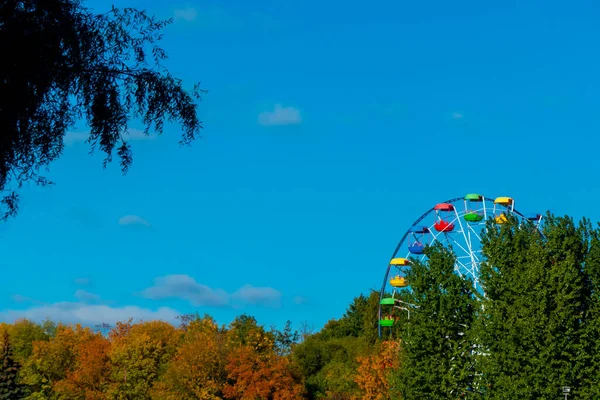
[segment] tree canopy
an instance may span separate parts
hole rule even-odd
[[[150,128],[161,134],[166,121],[181,124],[183,131],[180,144],[190,144],[199,134],[202,124],[197,115],[197,103],[202,92],[197,85],[188,92],[180,80],[171,75],[162,63],[166,56],[164,49],[159,46],[163,28],[172,21],[158,20],[142,11],[131,9],[112,9],[104,13],[96,13],[85,7],[80,0],[17,0],[0,2],[0,49],[2,56],[0,66],[0,219],[16,214],[18,207],[18,196],[15,190],[28,180],[44,186],[52,183],[39,173],[63,153],[65,133],[82,119],[89,127],[88,142],[92,151],[98,149],[105,155],[104,165],[112,161],[116,154],[123,172],[127,172],[132,162],[132,151],[125,134],[131,121],[140,119],[148,135]]]

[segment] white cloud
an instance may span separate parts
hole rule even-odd
[[[117,322],[122,321],[127,321],[129,318],[133,318],[135,323],[141,320],[147,321],[152,320],[162,320],[167,322],[176,323],[176,317],[181,314],[173,309],[167,307],[163,307],[153,310],[136,306],[112,307],[105,305],[91,305],[79,302],[60,302],[22,310],[4,310],[0,311],[0,321],[13,322],[18,319],[25,318],[34,321],[41,321],[49,319],[55,322],[60,322],[69,324],[80,323],[83,325],[95,325],[103,323],[107,323],[113,325]]]
[[[281,293],[273,288],[267,287],[255,287],[251,285],[246,285],[231,295],[232,299],[253,305],[257,305],[267,307],[279,307],[281,302]]]
[[[255,287],[251,285],[246,285],[235,292],[230,294],[221,289],[214,289],[206,285],[200,284],[193,278],[188,275],[179,274],[156,278],[153,286],[146,289],[140,293],[144,297],[157,300],[172,298],[176,298],[186,300],[195,306],[226,307],[236,305],[254,305],[266,307],[279,307],[281,300],[281,293],[273,288],[267,287]]]
[[[261,112],[258,116],[258,120],[259,124],[264,126],[287,125],[291,125],[300,124],[302,120],[299,110],[293,107],[284,107],[280,104],[276,104],[273,111],[267,111]]]
[[[193,21],[197,19],[197,14],[198,14],[196,9],[192,7],[187,7],[185,8],[175,9],[174,12],[174,18],[177,20],[184,20],[189,22]]]
[[[86,303],[96,302],[100,300],[100,296],[96,294],[80,289],[79,289],[75,292],[74,297],[80,301]]]
[[[153,286],[146,289],[141,293],[143,297],[158,300],[170,298],[178,298],[187,300],[195,306],[225,306],[228,302],[228,296],[226,292],[220,289],[213,289],[205,285],[200,284],[193,278],[187,275],[169,275],[162,277],[156,278]]]
[[[453,112],[451,115],[452,118],[455,119],[460,119],[464,118],[464,115],[462,113],[458,112]]]
[[[119,219],[119,224],[122,225],[140,225],[144,226],[149,227],[151,226],[149,222],[141,217],[136,215],[127,215]]]
[[[146,135],[143,130],[133,129],[128,129],[122,136],[123,139],[128,141],[147,140],[154,140],[157,136],[156,134],[152,134]],[[67,132],[64,137],[64,143],[68,146],[72,145],[76,143],[85,142],[89,138],[90,132]]]

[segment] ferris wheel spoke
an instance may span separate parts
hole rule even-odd
[[[535,229],[542,230],[542,218],[540,214],[535,218],[521,214],[514,207],[514,200],[509,197],[488,198],[474,193],[461,197],[451,199],[436,205],[421,215],[405,233],[398,244],[386,269],[383,285],[380,293],[379,318],[379,332],[381,336],[381,329],[394,326],[400,313],[408,312],[406,308],[392,306],[401,298],[403,291],[411,291],[410,282],[405,276],[406,269],[410,267],[410,260],[427,262],[427,255],[423,253],[423,246],[438,243],[454,252],[454,270],[456,274],[471,280],[476,291],[485,297],[485,291],[479,284],[480,265],[485,258],[482,246],[482,238],[488,228],[488,219],[497,217],[501,214],[513,214],[523,223],[527,220],[532,221]],[[400,259],[400,254],[406,254],[406,259]],[[500,224],[503,220],[495,219]],[[464,209],[459,205],[464,203]],[[410,311],[407,316],[410,320]]]
[[[467,236],[463,227],[463,225],[457,210],[455,207],[456,219],[457,219],[460,226],[460,230],[463,235],[467,248],[468,253],[471,259],[471,263],[475,263],[475,260],[473,256],[473,251],[472,247],[471,242]],[[468,224],[466,221],[467,227],[468,229]]]

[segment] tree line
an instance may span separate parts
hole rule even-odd
[[[596,399],[600,397],[600,300],[597,293],[600,283],[600,230],[585,219],[575,224],[572,218],[548,216],[541,233],[531,225],[512,220],[502,225],[489,224],[483,238],[483,261],[480,267],[479,290],[475,290],[473,282],[454,273],[455,256],[450,249],[435,245],[426,248],[427,262],[413,261],[407,275],[412,289],[401,293],[401,300],[413,305],[409,318],[404,314],[397,325],[378,336],[379,293],[356,296],[341,318],[330,320],[319,332],[298,334],[288,323],[283,330],[262,327],[254,318],[243,314],[226,326],[219,326],[210,316],[190,315],[182,317],[179,327],[160,321],[118,323],[105,334],[90,328],[24,320],[1,326],[0,398],[55,399],[127,399],[142,398],[165,399],[437,399],[478,398],[493,399],[560,399],[563,386],[571,387],[571,399]]]
[[[361,338],[361,319],[365,317],[355,308],[338,321],[332,321],[320,332],[302,336],[287,323],[283,330],[267,329],[250,316],[242,315],[226,326],[219,326],[211,316],[194,314],[181,317],[179,326],[160,321],[134,323],[130,321],[117,323],[114,327],[87,327],[50,322],[38,323],[23,319],[11,324],[0,324],[0,399],[174,399],[290,399],[313,398],[375,399],[387,392],[385,371],[397,366],[397,342],[369,343]],[[364,307],[366,298],[360,295],[356,303]]]
[[[378,292],[357,296],[340,319],[332,319],[316,333],[293,331],[289,322],[283,330],[267,329],[250,316],[242,315],[226,326],[217,324],[211,316],[195,314],[181,317],[179,326],[159,321],[117,323],[114,327],[95,328],[25,320],[0,325],[0,399],[381,399],[560,399],[563,386],[571,387],[571,399],[600,399],[600,297],[600,230],[585,219],[576,224],[572,218],[547,216],[542,232],[512,219],[503,225],[490,224],[482,238],[483,255],[477,291],[472,281],[455,274],[453,251],[435,244],[426,248],[427,262],[413,261],[407,275],[412,289],[401,293],[401,300],[412,305],[410,318],[404,313],[398,324],[378,335]]]

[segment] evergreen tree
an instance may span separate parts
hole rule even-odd
[[[600,376],[600,299],[598,295],[600,291],[600,233],[598,229],[592,230],[590,227],[589,248],[583,268],[585,280],[585,307],[582,313],[581,343],[574,374],[580,385],[574,389],[578,399],[600,399],[600,387],[598,383]]]
[[[8,332],[4,331],[2,337],[2,343],[0,343],[0,399],[15,400],[21,399],[26,396],[25,387],[18,382],[18,374],[20,366],[14,359],[12,349]]]
[[[505,399],[509,398],[530,399],[554,398],[559,395],[562,386],[578,387],[577,358],[581,351],[581,318],[585,303],[585,279],[582,268],[587,250],[587,230],[584,223],[577,228],[571,219],[548,216],[544,230],[545,239],[529,224],[520,224],[514,219],[500,226],[490,224],[483,240],[483,248],[486,259],[482,264],[480,280],[485,294],[482,304],[481,314],[477,320],[477,341],[481,345],[478,367],[487,399]]]
[[[428,259],[427,263],[414,262],[407,276],[411,285],[412,290],[405,298],[416,307],[411,311],[409,319],[405,319],[402,328],[402,351],[401,368],[392,383],[392,390],[401,394],[403,399],[455,399],[462,396],[473,397],[472,385],[475,371],[473,363],[471,329],[475,312],[476,300],[472,283],[454,272],[455,257],[451,251],[437,244],[427,248],[426,252]]]

